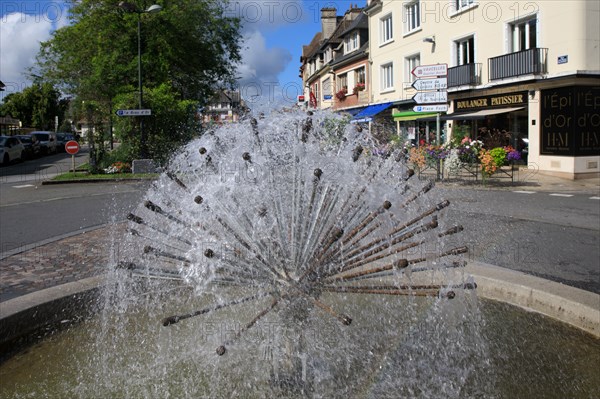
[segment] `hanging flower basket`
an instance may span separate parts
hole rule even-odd
[[[356,95],[359,91],[361,91],[365,90],[365,84],[363,83],[358,83],[354,88],[352,93]]]
[[[344,101],[346,97],[347,91],[347,90],[348,89],[344,88],[340,90],[336,93],[336,98],[340,101]]]

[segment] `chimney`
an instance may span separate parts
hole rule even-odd
[[[321,17],[322,31],[323,39],[325,40],[329,39],[335,30],[337,23],[337,12],[336,8],[322,8],[321,11]]]

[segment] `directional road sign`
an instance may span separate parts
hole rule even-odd
[[[428,77],[436,77],[443,76],[447,75],[447,64],[431,64],[429,65],[423,65],[417,66],[412,70],[412,74],[417,78]]]
[[[116,111],[116,115],[121,117],[124,116],[147,116],[151,115],[151,109],[130,109],[128,110],[118,110]]]
[[[427,79],[418,79],[413,82],[412,87],[417,90],[447,90],[447,80],[446,76],[441,78]]]
[[[418,92],[411,98],[418,104],[426,104],[445,103],[449,102],[448,101],[447,91],[430,91],[428,92]]]
[[[416,112],[447,112],[448,110],[448,105],[446,104],[435,104],[433,105],[418,105],[413,107],[413,111]]]

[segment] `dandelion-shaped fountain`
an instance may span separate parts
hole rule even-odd
[[[410,341],[417,331],[400,331],[403,320],[390,327],[387,322],[405,311],[409,320],[431,317],[431,309],[476,286],[472,281],[464,280],[460,271],[467,248],[452,239],[463,227],[444,226],[442,217],[449,201],[431,201],[433,183],[419,180],[405,165],[401,153],[376,154],[374,140],[357,125],[348,124],[344,117],[324,112],[306,114],[294,111],[275,113],[267,119],[253,119],[212,130],[184,148],[173,160],[136,211],[130,214],[126,258],[119,263],[119,269],[150,278],[174,280],[193,291],[190,297],[209,297],[207,305],[163,317],[162,324],[171,341],[187,332],[172,330],[184,320],[222,313],[242,324],[217,337],[221,340],[210,352],[202,351],[197,362],[204,371],[234,355],[230,367],[254,367],[242,360],[249,346],[243,337],[266,325],[277,324],[278,334],[261,338],[262,358],[268,364],[267,393],[281,395],[325,395],[372,392],[366,387],[380,380],[392,347],[397,349],[399,340]],[[246,368],[238,383],[253,391],[258,372]],[[222,384],[233,378],[221,375],[215,380]]]

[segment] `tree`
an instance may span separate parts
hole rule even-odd
[[[49,82],[41,83],[35,82],[32,86],[25,88],[22,92],[10,93],[4,99],[3,103],[0,107],[0,115],[8,115],[21,121],[24,126],[32,127],[41,130],[55,130],[55,117],[58,117],[61,122],[64,118],[65,112],[68,106],[68,99],[61,97],[60,92]]]
[[[49,41],[42,44],[37,60],[37,73],[55,83],[65,92],[77,96],[79,101],[93,101],[106,104],[117,104],[116,98],[137,93],[138,82],[137,47],[137,21],[141,18],[143,89],[145,93],[167,84],[172,99],[183,102],[177,107],[189,108],[187,101],[196,101],[198,106],[206,102],[217,87],[233,84],[235,77],[235,66],[240,60],[240,20],[225,16],[225,3],[221,0],[194,1],[180,0],[156,0],[164,7],[159,14],[127,13],[117,6],[117,0],[72,0],[70,11],[70,24],[57,30]],[[172,118],[167,109],[162,115],[158,109],[152,112],[156,119]],[[175,126],[188,126],[189,115],[181,115],[183,121],[173,121]],[[148,133],[152,135],[173,133],[163,129]],[[138,10],[144,10],[145,3],[140,1],[135,4]],[[122,137],[136,137],[130,132],[122,132]],[[122,122],[119,127],[136,128]]]

